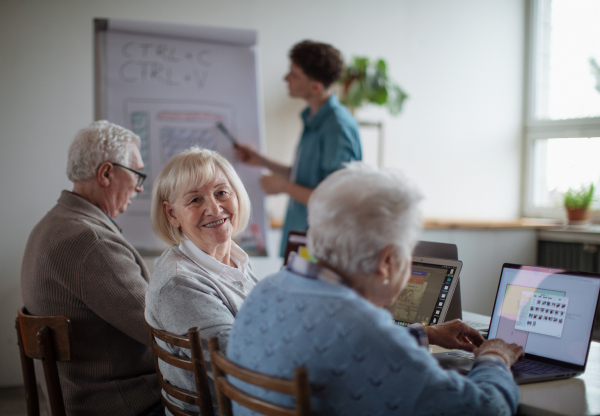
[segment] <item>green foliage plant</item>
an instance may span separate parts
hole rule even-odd
[[[587,209],[590,205],[593,200],[594,188],[594,184],[590,182],[590,185],[586,187],[583,187],[578,190],[571,188],[568,189],[564,196],[564,206],[568,209]]]
[[[406,93],[400,86],[390,79],[387,73],[387,67],[386,63],[382,58],[372,62],[366,57],[354,57],[352,62],[346,66],[345,72],[338,82],[342,85],[343,91],[343,95],[341,102],[349,108],[357,108],[370,103],[386,107],[392,116],[401,113],[404,101],[409,97]]]

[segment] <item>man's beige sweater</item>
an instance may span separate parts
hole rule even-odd
[[[29,238],[23,260],[21,275],[21,285],[24,304],[31,314],[50,316],[65,315],[72,323],[71,361],[57,363],[68,415],[136,415],[161,401],[144,318],[145,296],[149,278],[148,270],[137,252],[122,236],[118,228],[104,212],[88,201],[67,191],[63,191],[57,204],[34,228]]]

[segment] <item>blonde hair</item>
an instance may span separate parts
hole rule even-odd
[[[185,236],[179,228],[173,227],[169,221],[163,207],[163,202],[167,200],[171,205],[180,196],[196,187],[203,186],[214,178],[217,166],[222,170],[232,187],[238,199],[239,211],[238,215],[239,221],[233,234],[238,234],[244,230],[249,222],[251,210],[250,200],[244,185],[231,164],[217,152],[197,147],[193,147],[173,157],[164,167],[154,182],[152,191],[151,214],[151,221],[154,232],[161,240],[170,245],[179,245]]]

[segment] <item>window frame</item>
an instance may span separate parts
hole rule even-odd
[[[522,214],[526,217],[565,218],[564,207],[537,207],[532,204],[533,189],[534,159],[533,149],[535,141],[540,139],[561,138],[577,138],[600,137],[600,117],[580,118],[575,119],[553,120],[536,119],[536,74],[540,59],[538,59],[540,40],[540,14],[547,12],[548,3],[552,0],[529,0],[527,14],[526,76],[525,119],[523,131],[524,165],[522,204]],[[600,210],[592,213],[593,220],[600,219]]]

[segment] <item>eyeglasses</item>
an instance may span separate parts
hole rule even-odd
[[[128,167],[115,163],[110,162],[112,163],[112,165],[120,167],[130,171],[134,173],[138,176],[137,184],[136,187],[141,187],[146,179],[147,175],[138,171],[132,169]]]

